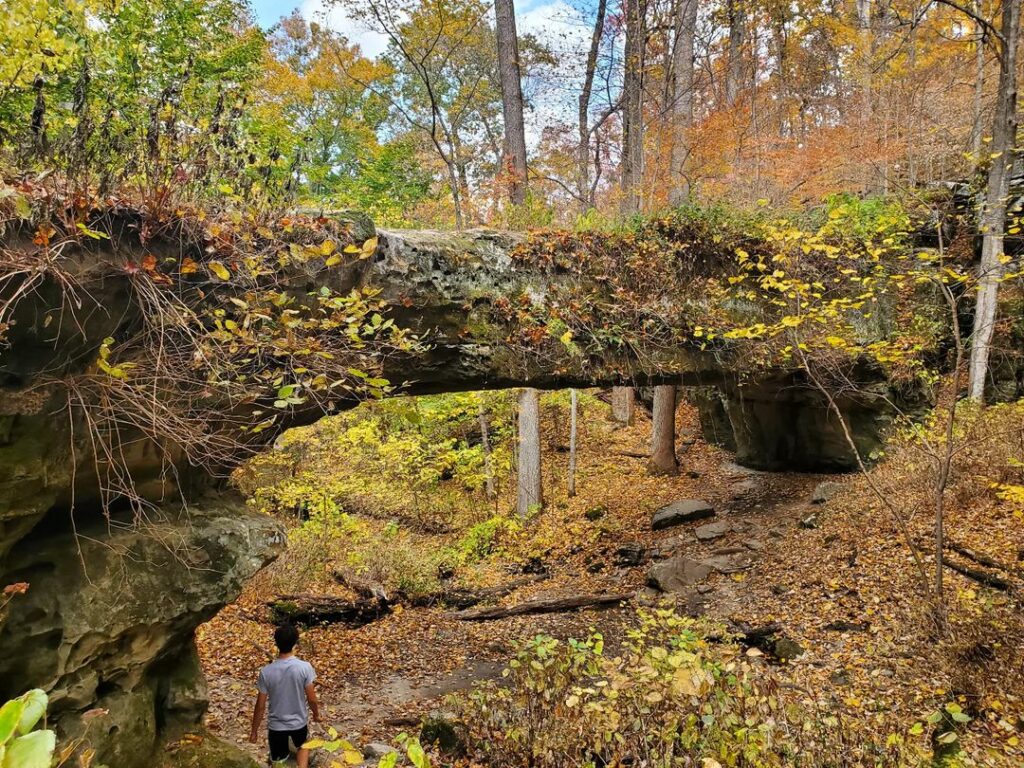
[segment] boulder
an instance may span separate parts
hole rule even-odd
[[[810,530],[816,529],[820,527],[819,519],[817,513],[813,513],[799,520],[799,527]]]
[[[49,717],[62,738],[74,738],[83,732],[82,711],[98,707],[108,711],[90,722],[88,740],[97,750],[96,763],[127,768],[153,766],[153,755],[162,736],[197,727],[206,709],[206,688],[194,646],[194,630],[240,593],[243,584],[282,550],[286,539],[280,526],[271,518],[246,512],[242,505],[222,502],[192,505],[187,514],[152,511],[150,525],[82,525],[77,542],[70,532],[41,535],[13,548],[2,580],[29,582],[29,591],[10,604],[8,620],[0,627],[0,701],[10,698],[33,686],[45,689],[50,697]]]
[[[167,744],[156,765],[160,768],[261,768],[260,764],[247,753],[235,746],[203,732],[186,734]]]
[[[651,524],[652,530],[659,530],[715,516],[714,508],[704,500],[689,499],[674,502],[660,509],[654,513]]]
[[[664,592],[685,593],[691,587],[706,579],[713,572],[713,567],[707,563],[685,557],[680,555],[658,563],[652,566],[647,575],[647,585]]]
[[[795,641],[789,638],[784,637],[776,640],[772,647],[772,653],[779,661],[788,662],[800,657],[805,653],[805,649]]]
[[[378,742],[372,742],[363,747],[363,754],[366,759],[371,760],[378,760],[389,754],[396,752],[396,749],[390,745]]]
[[[721,537],[730,531],[731,527],[729,522],[724,520],[705,524],[698,527],[695,531],[696,538],[700,541],[711,541]]]
[[[832,499],[835,495],[841,491],[844,486],[843,483],[832,481],[825,481],[820,483],[815,487],[811,497],[811,503],[818,505],[823,504]]]
[[[628,542],[619,546],[616,551],[616,564],[622,567],[633,567],[641,564],[646,556],[646,549],[640,542]]]

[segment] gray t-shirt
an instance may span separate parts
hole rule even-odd
[[[317,678],[311,664],[293,656],[277,660],[266,666],[260,671],[257,684],[258,690],[269,697],[268,714],[268,729],[274,731],[288,731],[300,729],[308,723],[308,704],[304,688]]]

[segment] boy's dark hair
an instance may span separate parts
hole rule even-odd
[[[292,651],[299,639],[299,634],[297,629],[291,624],[284,624],[277,627],[274,634],[274,641],[280,653],[288,653]]]

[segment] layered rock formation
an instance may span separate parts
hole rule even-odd
[[[20,299],[6,331],[7,346],[0,357],[0,584],[29,581],[29,593],[13,602],[0,634],[0,700],[37,685],[50,692],[55,720],[64,736],[80,733],[82,712],[98,707],[108,711],[93,722],[90,736],[102,762],[123,768],[149,765],[160,740],[197,723],[204,709],[204,688],[192,645],[195,628],[237,595],[244,581],[272,558],[283,542],[280,530],[268,519],[251,516],[229,501],[221,479],[230,466],[195,468],[181,445],[158,443],[127,423],[118,426],[115,457],[98,448],[88,421],[93,403],[74,393],[75,378],[93,367],[105,337],[130,338],[143,324],[132,281],[146,255],[180,259],[180,245],[168,234],[140,246],[137,224],[129,217],[108,227],[109,239],[67,242],[62,267],[76,288],[71,309],[66,286],[45,278]],[[357,286],[378,288],[396,324],[414,330],[427,344],[417,352],[384,360],[384,375],[410,394],[527,385],[543,388],[673,382],[714,387],[702,396],[704,423],[713,438],[734,447],[741,462],[766,468],[848,468],[851,458],[814,389],[786,375],[738,385],[727,354],[705,352],[693,345],[667,345],[638,359],[622,347],[580,356],[555,341],[534,352],[507,343],[498,308],[512,300],[543,306],[554,285],[581,278],[563,269],[542,269],[513,259],[515,236],[487,231],[452,233],[383,231],[374,256],[332,268],[290,265],[280,277],[282,287],[296,297],[326,288],[342,294]],[[877,445],[892,413],[888,385],[876,377],[877,396],[842,401],[865,451]],[[110,473],[130,473],[135,500],[111,488]],[[278,428],[320,417],[319,410],[296,408]],[[34,247],[28,238],[11,236],[2,244],[10,252]],[[358,241],[374,234],[369,222],[358,220]],[[20,286],[10,280],[0,294],[2,301]],[[224,405],[211,399],[210,412]]]

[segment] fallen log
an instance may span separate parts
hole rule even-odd
[[[374,599],[347,600],[339,597],[310,594],[281,595],[268,603],[272,621],[276,623],[288,622],[307,626],[321,624],[340,623],[355,627],[362,626],[371,622],[390,612],[390,604]]]
[[[870,628],[870,622],[856,622],[844,620],[837,620],[824,625],[822,629],[826,631],[844,632],[867,632]]]
[[[1012,587],[1011,583],[1004,579],[994,574],[970,567],[952,560],[949,557],[943,558],[943,564],[952,570],[985,586],[1006,592],[1010,591]]]
[[[762,650],[768,650],[774,642],[776,635],[781,632],[782,628],[781,624],[775,622],[760,626],[755,626],[742,622],[730,622],[725,626],[731,636],[716,635],[708,635],[705,639],[712,643],[732,642],[734,640],[744,647],[756,647]]]
[[[951,550],[971,560],[977,564],[1019,576],[1024,576],[1024,570],[1015,567],[1001,562],[984,553],[975,550],[952,541],[947,541],[946,546]]]
[[[441,604],[458,609],[465,609],[487,601],[500,599],[521,588],[547,579],[547,574],[539,574],[495,586],[475,589],[465,588],[451,588],[408,600],[409,605],[421,607]]]
[[[526,615],[565,612],[587,608],[607,608],[632,599],[634,592],[613,594],[586,594],[563,597],[539,598],[508,607],[489,607],[460,611],[450,615],[454,618],[461,621],[486,621]]]
[[[351,590],[364,599],[387,603],[391,601],[383,584],[365,579],[345,570],[336,570],[331,573],[335,581]]]

